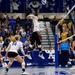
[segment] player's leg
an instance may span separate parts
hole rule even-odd
[[[15,58],[17,61],[21,63],[22,69],[22,74],[30,74],[25,71],[25,62],[23,58],[19,55],[18,54]]]
[[[5,70],[5,74],[7,74],[9,69],[12,64],[14,60],[14,58],[9,58],[9,62]]]
[[[43,55],[41,47],[42,47],[41,44],[41,43],[38,33],[36,35],[36,42],[38,45],[39,53],[39,57],[42,57],[40,58],[45,59]]]
[[[0,59],[2,64],[2,68],[3,66],[4,68],[8,66],[7,65],[3,60],[3,57],[1,53],[0,54]]]
[[[28,52],[28,53],[27,57],[30,59],[32,59],[30,55],[30,52],[32,48],[33,50],[33,46],[35,42],[35,40],[36,36],[35,38],[36,33],[34,31],[30,38],[31,44],[30,42],[28,49],[27,48]]]

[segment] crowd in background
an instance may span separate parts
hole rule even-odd
[[[24,21],[25,21],[23,25],[25,26],[22,26],[22,22],[19,16],[15,18],[17,19],[14,19],[14,16],[7,15],[6,13],[0,13],[0,17],[1,15],[0,20],[0,36],[2,36],[4,41],[6,45],[6,47],[9,43],[10,42],[10,38],[15,35],[20,35],[21,38],[20,39],[24,45],[26,49],[26,46],[27,48],[30,43],[30,38],[33,32],[33,23],[31,19],[26,18]],[[42,39],[42,37],[39,33],[40,42]],[[36,50],[36,47],[35,48]]]

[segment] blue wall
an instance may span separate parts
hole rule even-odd
[[[39,51],[37,50],[33,50],[35,51],[31,51],[31,55],[32,59],[27,58],[29,57],[24,57],[20,51],[19,52],[19,53],[23,58],[25,61],[26,65],[29,63],[31,63],[31,65],[54,65],[55,63],[52,58],[52,57],[49,59],[48,60],[49,54],[50,53],[45,53],[47,52],[43,51],[43,56],[44,54],[45,59],[40,58],[38,55],[39,55]],[[19,67],[20,65],[20,63],[14,60],[12,67]],[[9,59],[8,61],[8,58],[4,58],[4,61],[8,63]],[[2,55],[5,56],[6,52],[4,52],[6,51],[2,52]],[[27,52],[26,50],[25,52]],[[0,65],[1,67],[1,63]]]

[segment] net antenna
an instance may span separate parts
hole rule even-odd
[[[58,25],[68,16],[75,7],[75,4],[68,12],[60,21],[56,26],[56,32],[57,34]]]

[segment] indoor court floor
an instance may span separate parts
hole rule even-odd
[[[50,66],[28,66],[30,67],[26,67],[26,71],[30,74],[28,75],[75,75],[75,70],[70,70],[70,68],[57,68]],[[8,74],[6,75],[22,75],[21,72],[21,68],[10,68]],[[0,75],[4,75],[4,73],[5,69],[1,68],[0,69]]]

